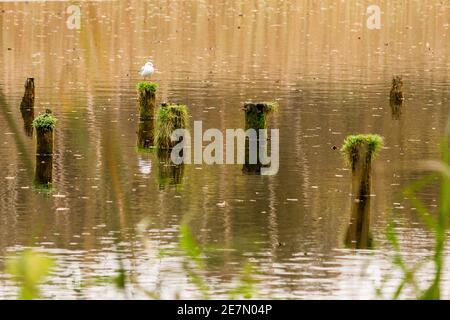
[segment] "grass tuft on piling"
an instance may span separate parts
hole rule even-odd
[[[159,108],[157,112],[156,123],[156,147],[159,149],[170,149],[177,143],[171,141],[171,136],[174,130],[179,129],[184,129],[188,128],[189,118],[187,109],[186,105],[176,104],[164,104]]]
[[[264,103],[266,106],[266,112],[270,113],[273,112],[277,112],[279,108],[279,103],[275,101],[271,101],[273,102],[264,102]]]
[[[140,92],[151,93],[155,93],[158,87],[158,84],[153,82],[142,81],[137,84],[137,90]]]
[[[49,131],[53,130],[56,124],[57,119],[50,113],[40,113],[33,121],[33,127],[37,130],[42,132]]]
[[[376,134],[360,134],[354,135],[347,136],[341,149],[341,151],[346,161],[349,165],[353,164],[357,158],[359,149],[362,145],[366,144],[368,149],[368,161],[370,162],[375,159],[376,155],[383,145],[383,138]]]

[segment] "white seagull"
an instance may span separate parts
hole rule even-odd
[[[144,79],[148,76],[151,76],[154,72],[155,70],[152,62],[149,61],[142,67],[139,73]]]

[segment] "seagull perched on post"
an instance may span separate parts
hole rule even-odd
[[[144,79],[148,76],[151,76],[154,72],[155,70],[152,62],[149,61],[142,67],[139,73]]]

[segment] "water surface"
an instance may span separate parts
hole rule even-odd
[[[215,248],[204,255],[206,267],[202,272],[208,279],[214,297],[225,297],[248,261],[258,269],[257,297],[265,298],[373,298],[384,274],[391,276],[383,291],[392,292],[401,275],[391,262],[392,253],[385,236],[386,223],[393,211],[400,217],[399,232],[403,250],[411,262],[432,255],[432,239],[401,190],[424,173],[416,170],[418,160],[439,158],[438,145],[446,126],[450,96],[450,4],[442,1],[378,1],[382,11],[382,29],[369,31],[365,26],[367,1],[106,1],[81,3],[81,30],[69,30],[66,25],[68,2],[0,3],[0,270],[7,255],[30,245],[53,255],[59,265],[41,291],[44,298],[146,298],[140,287],[159,293],[162,298],[199,298],[199,293],[183,269],[183,256],[160,256],[160,252],[177,247],[180,225],[187,224],[200,245]],[[275,176],[244,175],[238,165],[185,165],[182,182],[177,187],[160,180],[157,154],[136,152],[138,122],[135,87],[140,78],[136,71],[151,57],[158,70],[152,79],[160,84],[157,100],[187,104],[192,121],[202,119],[204,128],[243,128],[245,119],[240,105],[246,100],[279,101],[279,112],[270,118],[270,127],[280,129],[280,172]],[[376,248],[353,250],[343,244],[350,217],[350,175],[338,150],[347,134],[376,132],[385,138],[385,147],[374,163],[371,229]],[[36,113],[51,107],[57,119],[53,168],[55,193],[46,197],[32,189],[35,161],[35,141],[25,133],[19,107],[26,77],[36,78]],[[393,117],[389,104],[390,81],[393,75],[403,74],[406,100],[399,119]],[[122,263],[130,279],[125,293],[96,278],[115,274]],[[17,288],[6,274],[0,272],[0,298],[16,298]],[[431,210],[438,204],[437,184],[420,193]],[[423,286],[433,269],[428,266],[419,276]],[[449,273],[445,273],[443,291],[448,295]],[[143,220],[148,223],[143,233],[138,226]],[[78,281],[89,283],[79,290]]]

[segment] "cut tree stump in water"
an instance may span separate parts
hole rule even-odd
[[[369,230],[370,226],[370,201],[372,173],[372,162],[378,151],[382,146],[382,138],[377,135],[355,135],[347,137],[341,150],[344,154],[348,163],[351,168],[352,176],[352,199],[350,225],[347,232],[345,241],[348,247],[365,248],[369,248],[371,243]]]
[[[156,99],[156,90],[158,86],[156,83],[148,82],[140,82],[137,86],[138,93],[139,115],[139,121],[138,138],[137,145],[139,149],[148,149],[154,146],[155,132],[155,121]]]
[[[41,156],[52,155],[53,153],[53,133],[56,122],[56,118],[52,115],[51,110],[47,109],[45,113],[40,114],[33,122],[33,126],[36,131],[37,142],[36,147],[36,154]]]
[[[178,129],[188,129],[188,114],[187,109],[185,105],[175,104],[171,104],[163,103],[159,109],[158,109],[156,121],[157,125],[156,126],[155,144],[158,149],[170,150],[177,144],[182,140],[172,142],[171,137],[173,132]]]
[[[276,111],[279,105],[275,102],[265,102],[261,103],[245,102],[243,109],[245,113],[245,130],[254,129],[256,134],[253,138],[249,137],[246,138],[245,147],[245,161],[242,170],[245,174],[260,174],[262,166],[260,159],[260,152],[261,145],[267,146],[267,143],[262,144],[258,142],[262,139],[259,130],[262,129],[267,129],[268,125],[267,119],[269,114]],[[250,145],[253,145],[257,155],[253,158],[257,161],[252,161],[250,154]]]

